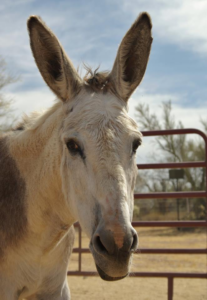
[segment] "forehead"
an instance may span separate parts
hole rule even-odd
[[[65,109],[64,132],[74,131],[81,132],[81,131],[96,132],[110,131],[118,134],[125,133],[129,134],[142,135],[138,130],[136,122],[128,116],[127,109],[125,102],[119,99],[114,95],[110,93],[100,93],[84,91],[81,91],[71,103],[65,105]]]

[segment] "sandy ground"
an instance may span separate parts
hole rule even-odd
[[[88,299],[93,300],[139,300],[167,300],[167,279],[158,279],[148,278],[150,279],[142,278],[127,278],[123,280],[118,282],[108,283],[104,281],[97,277],[88,278],[78,277],[69,277],[68,280],[71,292],[72,300],[84,300]],[[207,284],[206,280],[190,279],[181,279],[175,280],[174,295],[173,300],[207,300]]]
[[[93,300],[97,299],[101,300],[110,299],[116,300],[120,299],[141,300],[167,300],[167,279],[147,278],[126,278],[120,281],[111,283],[103,281],[98,277],[82,277],[68,276],[69,285],[71,290],[72,300],[77,300],[88,299]],[[134,255],[132,267],[132,271],[149,271],[161,272],[165,271],[174,272],[207,272],[207,255],[160,255],[156,254],[150,255],[139,254]],[[206,248],[207,242],[207,237],[206,232],[178,232],[177,229],[167,228],[144,228],[138,230],[139,234],[139,245],[140,249],[145,248]],[[174,284],[174,296],[173,300],[207,300],[207,279],[175,279]],[[82,258],[82,270],[95,271],[95,266],[91,254],[84,254]],[[78,266],[78,255],[73,253],[69,267],[69,270],[77,270]],[[88,244],[88,240],[83,234],[82,243],[85,248]]]

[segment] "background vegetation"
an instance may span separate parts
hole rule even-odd
[[[134,218],[139,219],[152,219],[156,220],[161,219],[178,219],[178,209],[179,211],[179,219],[196,219],[201,220],[206,218],[206,199],[202,198],[190,199],[177,199],[137,200],[135,202]],[[184,177],[181,179],[170,179],[169,174],[169,170],[155,170],[139,171],[139,174],[136,187],[136,193],[147,192],[162,192],[185,191],[201,191],[206,189],[205,182],[206,173],[205,168],[189,168],[184,170]],[[200,137],[193,138],[186,135],[169,135],[167,136],[159,136],[154,139],[152,149],[155,151],[151,153],[151,157],[153,157],[153,162],[174,162],[197,161],[205,161],[205,145],[203,141]],[[181,129],[184,127],[181,121],[175,119],[173,115],[171,102],[163,102],[161,109],[162,113],[160,118],[152,112],[151,113],[149,106],[142,103],[137,106],[136,111],[137,121],[140,126],[142,131],[148,130]],[[201,122],[204,132],[207,133],[207,120],[201,120]]]
[[[12,99],[5,95],[3,89],[9,85],[17,81],[19,78],[13,75],[9,72],[5,61],[1,55],[0,58],[0,133],[9,130],[11,127],[12,121],[14,121],[14,115],[13,117],[11,105],[12,103]]]

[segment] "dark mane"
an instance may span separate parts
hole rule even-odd
[[[84,68],[85,68],[87,72],[83,79],[86,88],[88,88],[95,92],[101,92],[106,93],[104,92],[110,91],[115,94],[117,94],[113,85],[110,79],[110,73],[111,72],[107,71],[98,72],[99,67],[94,70],[94,71],[89,67],[84,64]]]

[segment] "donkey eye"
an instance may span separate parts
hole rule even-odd
[[[82,150],[81,148],[76,141],[72,140],[69,140],[66,144],[66,145],[68,149],[72,155],[81,154],[82,156]]]
[[[135,141],[134,139],[132,146],[132,150],[133,154],[135,154],[138,148],[141,144],[141,140],[140,139],[136,139]]]

